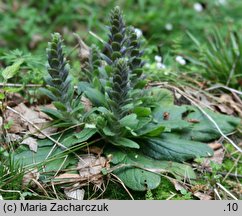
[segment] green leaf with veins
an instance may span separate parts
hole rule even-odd
[[[140,140],[140,142],[142,142],[141,148],[142,150],[146,155],[151,157],[155,159],[162,160],[183,161],[191,159],[198,157],[205,157],[212,156],[213,152],[211,148],[207,145],[200,142],[193,141],[184,139],[174,134],[168,133],[163,133],[160,137],[148,138]]]
[[[14,153],[14,157],[15,161],[19,161],[21,163],[25,166],[38,167],[41,169],[41,167],[44,167],[44,171],[46,172],[53,171],[54,173],[61,168],[65,168],[70,164],[76,163],[77,161],[74,157],[68,156],[65,162],[63,163],[64,159],[67,155],[59,148],[55,148],[54,151],[52,151],[53,146],[47,146],[39,147],[36,153],[32,151],[26,146],[21,145]],[[51,151],[53,152],[49,155],[49,154]],[[48,158],[47,159],[48,154],[49,156]]]
[[[132,148],[136,148],[136,149],[140,148],[139,144],[132,140],[127,138],[121,137],[116,137],[118,138],[110,139],[110,141],[113,145],[125,147]]]
[[[183,179],[195,179],[196,175],[190,166],[185,165],[176,163],[177,162],[161,161],[155,160],[151,158],[146,156],[139,151],[128,150],[116,148],[113,148],[106,151],[107,155],[112,158],[111,163],[117,165],[117,169],[113,171],[124,183],[128,187],[134,190],[141,191],[152,189],[156,188],[160,183],[160,173],[170,173],[180,180]]]
[[[193,111],[184,118],[189,121],[190,120],[195,120],[199,122],[194,124],[193,125],[192,130],[191,130],[186,133],[184,133],[184,137],[194,140],[198,141],[207,142],[217,139],[222,136],[221,135],[221,134],[215,126],[214,123],[209,120],[207,116],[205,116],[199,109],[190,106],[189,108]],[[239,125],[241,121],[240,119],[235,117],[216,113],[208,109],[204,109],[204,110],[216,123],[224,134],[228,134],[234,131]]]

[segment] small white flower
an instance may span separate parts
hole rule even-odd
[[[165,28],[167,31],[171,31],[173,29],[173,25],[171,23],[167,23],[165,26]]]
[[[136,160],[138,157],[138,155],[135,155]]]
[[[227,0],[217,0],[216,4],[219,5],[223,5],[227,4]]]
[[[134,29],[134,30],[136,34],[137,38],[139,38],[143,35],[142,30],[141,30],[137,28]]]
[[[157,55],[155,57],[155,61],[159,63],[162,61],[162,57]]]
[[[195,11],[196,10],[198,12],[199,12],[203,11],[203,7],[200,3],[196,2],[198,3],[194,3],[193,7]]]
[[[176,56],[176,59],[175,59],[179,64],[184,65],[186,64],[186,60],[181,56]]]
[[[156,65],[157,69],[165,69],[166,67],[163,63],[159,62],[157,62]]]
[[[148,63],[145,63],[144,67],[146,68],[150,68],[152,66]]]

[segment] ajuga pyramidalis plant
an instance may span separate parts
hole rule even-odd
[[[51,99],[57,110],[44,108],[43,111],[51,116],[55,121],[56,119],[55,125],[61,127],[67,127],[72,125],[79,124],[80,114],[83,109],[82,105],[79,98],[75,98],[74,92],[74,88],[71,82],[71,77],[69,73],[69,66],[65,57],[63,50],[63,41],[61,35],[58,33],[54,33],[52,36],[52,41],[48,43],[47,53],[48,61],[48,77],[46,78],[46,82],[48,85],[48,89],[40,89],[45,94]]]
[[[111,11],[108,42],[105,43],[106,52],[101,52],[97,47],[93,46],[89,49],[89,55],[82,68],[85,73],[88,81],[79,83],[77,95],[74,91],[70,81],[67,65],[62,49],[62,40],[59,34],[54,34],[48,50],[49,74],[51,79],[46,81],[50,87],[47,91],[57,109],[46,112],[64,125],[71,125],[79,121],[83,111],[81,106],[74,96],[82,94],[91,101],[92,109],[84,113],[82,119],[84,123],[89,123],[93,128],[84,127],[85,134],[74,135],[69,141],[76,143],[91,138],[82,138],[90,134],[98,133],[107,143],[104,153],[112,155],[111,163],[116,165],[127,164],[115,173],[127,186],[135,190],[141,190],[152,189],[158,186],[160,182],[160,175],[146,169],[159,170],[169,169],[171,174],[181,169],[182,175],[187,172],[188,167],[174,163],[170,163],[163,160],[182,161],[199,157],[205,157],[214,153],[204,142],[206,137],[211,141],[221,136],[214,129],[213,125],[208,129],[209,122],[205,120],[198,109],[190,106],[175,106],[172,93],[166,89],[154,88],[144,88],[145,82],[143,78],[143,66],[141,44],[134,31],[133,27],[126,27],[120,7],[116,7]],[[221,118],[210,111],[210,115],[217,119],[223,127],[223,132],[230,133],[234,128],[230,123],[236,120]],[[193,123],[188,119],[197,119],[198,123]],[[194,174],[191,168],[189,172]]]

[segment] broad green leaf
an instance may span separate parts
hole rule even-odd
[[[78,83],[78,90],[77,91],[79,95],[84,92],[89,88],[92,86],[87,82],[84,82],[82,81]]]
[[[62,141],[62,144],[66,146],[66,147],[70,147],[76,144],[80,143],[85,142],[93,136],[97,131],[97,129],[95,128],[84,128],[81,132],[75,133],[71,133],[73,134],[69,136]]]
[[[30,150],[29,149],[28,147],[24,146],[21,145],[16,151],[14,155],[15,160],[17,160],[25,166],[38,166],[38,168],[41,164],[41,168],[44,164],[44,171],[54,171],[54,175],[59,168],[65,168],[70,164],[70,160],[72,160],[70,156],[68,156],[67,160],[63,164],[64,158],[67,154],[63,152],[60,148],[55,148],[47,159],[46,158],[51,151],[53,146],[49,146],[39,147],[37,152],[36,153]]]
[[[134,108],[134,112],[137,116],[141,117],[145,117],[150,115],[151,113],[151,109],[146,107],[136,107]]]
[[[159,174],[147,171],[143,169],[138,168],[138,167],[149,168],[156,168],[158,167],[153,164],[154,160],[150,159],[147,157],[138,155],[133,152],[127,151],[126,152],[115,149],[115,151],[111,151],[107,153],[111,156],[112,156],[112,163],[120,165],[124,164],[127,167],[120,168],[114,171],[114,172],[122,181],[128,187],[134,190],[139,191],[144,191],[148,189],[153,189],[159,186],[161,179],[159,175]]]
[[[57,109],[62,111],[66,111],[67,110],[66,106],[62,103],[58,101],[54,101],[53,103],[56,108]]]
[[[122,126],[127,127],[131,129],[133,129],[137,128],[138,122],[137,115],[135,114],[131,114],[129,115],[128,115],[124,117],[120,120],[119,121]]]
[[[178,130],[182,130],[182,129],[191,127],[192,125],[192,124],[182,119],[182,115],[188,111],[187,107],[185,106],[179,106],[173,105],[171,106],[161,106],[156,108],[153,112],[154,121],[158,122],[164,126],[166,127],[166,131],[170,131],[174,129]]]
[[[115,145],[124,147],[135,148],[137,149],[140,148],[139,144],[130,139],[122,137],[118,138],[115,139],[109,141],[111,142],[111,143]]]
[[[182,161],[188,160],[191,159],[198,157],[203,157],[212,156],[213,152],[211,148],[207,145],[199,142],[182,139],[182,138],[176,135],[168,133],[163,133],[160,137],[150,138],[148,138],[141,140],[143,144],[142,145],[142,150],[146,155],[155,159],[163,160]]]
[[[108,136],[115,136],[116,134],[115,133],[111,131],[109,127],[105,126],[102,130],[105,135]]]
[[[23,59],[19,59],[19,60],[15,62],[15,63],[10,66],[6,67],[2,72],[2,77],[3,75],[4,80],[7,80],[11,78],[18,72],[21,65],[24,61]]]
[[[51,100],[56,101],[57,99],[57,97],[49,90],[44,88],[40,88],[39,91],[43,94],[50,98]]]
[[[162,88],[154,87],[156,88],[152,88],[150,92],[153,97],[159,102],[161,106],[162,106],[166,105],[164,106],[172,105],[174,103],[174,99],[173,94],[172,92],[166,89]]]
[[[185,165],[174,162],[167,161],[163,161],[155,160],[151,158],[146,156],[139,152],[131,150],[123,150],[115,148],[114,149],[110,149],[105,153],[112,158],[111,162],[115,165],[120,168],[113,172],[123,181],[125,185],[134,190],[143,191],[149,189],[153,189],[157,187],[160,183],[160,177],[159,173],[170,173],[180,180],[183,179],[195,179],[196,175],[190,166]]]
[[[196,179],[196,175],[193,169],[188,165],[183,164],[174,162],[168,162],[168,167],[166,169],[170,171],[178,180],[189,179],[187,180],[192,180]],[[170,167],[169,168],[169,163],[171,163]]]
[[[105,97],[99,90],[92,88],[87,88],[85,92],[84,92],[87,98],[96,106],[101,106],[106,107],[106,101]]]
[[[194,112],[189,113],[185,120],[196,120],[199,122],[195,124],[193,124],[192,130],[186,133],[184,133],[184,137],[193,140],[206,142],[217,139],[222,136],[218,130],[212,122],[199,110],[196,108],[192,107],[190,108],[194,110]],[[221,130],[224,134],[228,134],[234,131],[239,125],[241,120],[238,118],[231,116],[220,114],[207,109],[203,109],[217,124]]]
[[[64,117],[60,111],[48,108],[43,107],[41,110],[43,112],[51,117],[51,118],[59,120],[59,119],[63,119]]]
[[[135,131],[138,135],[139,136],[146,136],[151,137],[160,136],[163,131],[164,133],[165,127],[164,128],[163,124],[159,124],[151,122],[151,123],[146,124],[146,125],[137,131]]]

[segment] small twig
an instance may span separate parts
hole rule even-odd
[[[58,201],[59,199],[59,198],[54,185],[51,181],[51,185],[55,195],[57,199]]]
[[[232,92],[236,93],[240,95],[242,95],[242,92],[232,88],[226,87],[228,86],[220,85],[217,85],[213,86],[204,90],[208,91],[213,90],[219,88],[223,88]]]
[[[241,157],[241,153],[236,160],[231,168],[222,181],[222,182],[225,181],[228,176],[230,176],[231,173],[234,168],[234,167],[238,165],[238,161],[239,161]],[[236,177],[238,177],[237,175]]]
[[[6,193],[18,193],[23,201],[23,199],[24,199],[20,191],[12,190],[5,190],[0,188],[0,191]]]
[[[100,37],[98,35],[91,31],[88,32],[102,43],[105,44],[105,41]]]
[[[35,179],[31,179],[44,193],[48,198],[49,196],[47,192],[43,186]]]
[[[175,196],[177,195],[173,192],[170,192],[173,194],[166,199],[166,200],[170,200],[171,199]]]
[[[7,87],[24,87],[22,86],[26,87],[35,88],[44,86],[45,85],[37,84],[28,84],[24,85],[22,84],[8,83],[0,83],[0,87],[4,87],[2,86]]]
[[[214,191],[217,196],[218,196],[219,200],[223,200],[222,199],[219,194],[216,188],[214,188]]]
[[[61,169],[64,165],[68,157],[68,155],[66,155],[63,161],[58,169],[55,174],[54,177],[56,177]]]
[[[232,193],[227,190],[224,186],[219,183],[216,183],[219,187],[232,197],[233,199],[238,200]]]
[[[54,144],[50,151],[45,158],[45,160],[47,160],[54,150],[57,145],[58,144]],[[63,134],[62,134],[59,136],[57,141],[59,142],[60,139]]]

